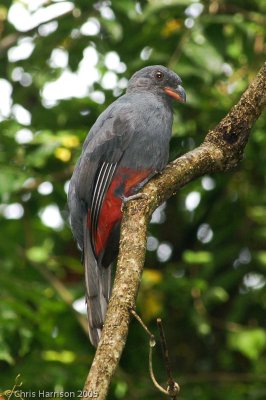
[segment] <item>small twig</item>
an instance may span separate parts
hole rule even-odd
[[[131,313],[137,320],[143,328],[150,338],[149,345],[149,370],[151,378],[152,381],[157,389],[161,392],[166,395],[169,395],[169,393],[158,383],[156,379],[153,371],[152,356],[152,350],[156,345],[155,337],[154,336],[150,331],[139,315],[132,309],[131,308]]]
[[[164,359],[166,370],[168,377],[169,381],[167,382],[173,382],[173,378],[172,373],[169,356],[166,340],[163,327],[161,318],[157,318],[157,323],[160,335],[161,344],[163,357]]]
[[[174,381],[171,367],[168,349],[164,332],[162,321],[159,317],[157,320],[158,329],[159,329],[162,352],[165,365],[165,367],[168,377],[168,385],[167,390],[169,395],[172,396],[173,400],[175,399],[177,394],[179,393],[180,389],[179,385]]]
[[[141,318],[135,311],[136,310],[131,309],[131,313],[137,320],[141,325],[146,332],[150,337],[150,340],[155,340],[154,337],[154,336],[150,331]]]
[[[149,344],[150,347],[149,350],[149,370],[152,381],[155,386],[159,391],[168,396],[170,396],[169,395],[168,391],[163,388],[157,381],[154,374],[153,369],[152,356],[152,352],[153,348],[156,344],[155,339],[153,342],[151,338]]]
[[[150,338],[149,345],[149,370],[152,382],[157,389],[164,394],[171,397],[171,398],[175,399],[177,394],[179,393],[180,389],[179,385],[173,380],[167,348],[166,343],[165,336],[163,330],[162,323],[161,319],[157,319],[157,323],[159,327],[160,334],[166,368],[168,375],[168,382],[167,389],[164,389],[157,381],[154,374],[153,367],[152,359],[153,349],[156,345],[155,337],[150,331],[139,315],[131,308],[131,313],[137,320],[143,328]]]

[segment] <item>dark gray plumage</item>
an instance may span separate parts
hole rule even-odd
[[[88,313],[90,338],[93,345],[97,346],[102,328],[111,291],[111,265],[118,253],[122,197],[132,195],[157,172],[162,170],[168,161],[169,143],[171,135],[173,118],[172,109],[172,98],[181,102],[185,102],[185,93],[178,75],[163,66],[157,65],[144,68],[133,75],[129,82],[126,94],[117,99],[101,114],[92,127],[84,143],[81,155],[79,159],[70,182],[68,200],[71,227],[79,248],[83,254],[83,261],[85,268],[86,294]]]

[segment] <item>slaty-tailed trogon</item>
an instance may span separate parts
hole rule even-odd
[[[145,67],[135,73],[129,81],[126,93],[115,101],[100,115],[91,129],[84,143],[81,155],[75,168],[69,187],[68,200],[71,227],[79,248],[83,255],[83,261],[85,268],[86,292],[90,338],[93,345],[97,346],[103,325],[111,289],[111,265],[118,253],[120,224],[122,216],[121,210],[123,198],[134,194],[157,172],[161,171],[168,161],[169,145],[172,129],[173,114],[172,109],[172,99],[185,103],[185,92],[181,85],[181,78],[171,70],[159,65]]]

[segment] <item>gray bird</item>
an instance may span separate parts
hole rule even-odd
[[[126,93],[115,101],[100,115],[91,129],[84,143],[81,155],[78,161],[71,179],[68,196],[68,203],[70,215],[70,222],[74,237],[81,252],[85,269],[86,297],[88,315],[90,339],[93,345],[97,347],[100,337],[111,292],[111,266],[118,254],[120,227],[122,215],[122,202],[137,192],[149,179],[166,166],[169,153],[169,142],[171,137],[173,117],[172,104],[173,99],[182,102],[186,102],[186,96],[179,76],[172,71],[160,65],[146,67],[136,72],[129,81]]]

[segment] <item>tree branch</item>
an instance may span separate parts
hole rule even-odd
[[[84,391],[97,391],[99,400],[105,399],[112,376],[117,366],[125,344],[130,320],[130,310],[134,309],[143,269],[146,247],[146,235],[148,222],[153,211],[164,201],[176,193],[178,189],[194,179],[207,173],[222,171],[227,171],[235,167],[240,161],[252,127],[266,105],[266,62],[254,80],[238,102],[227,115],[213,130],[209,131],[202,145],[186,154],[169,164],[163,172],[147,184],[142,192],[146,196],[139,200],[131,202],[125,207],[121,230],[120,249],[115,280],[101,340],[84,387]]]

